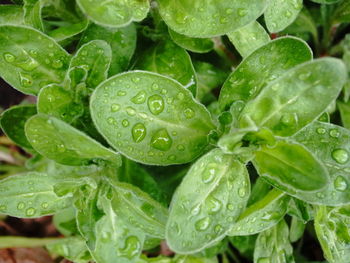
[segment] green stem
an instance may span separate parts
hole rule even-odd
[[[6,248],[23,247],[28,247],[26,248],[33,247],[41,247],[61,239],[62,238],[28,238],[24,237],[8,236],[3,236],[5,237],[0,237],[0,249]]]

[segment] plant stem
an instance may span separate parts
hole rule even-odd
[[[6,236],[4,237],[0,237],[0,249],[5,248],[24,247],[28,247],[26,248],[33,247],[40,247],[56,241],[62,238],[30,238],[22,237],[10,236]]]

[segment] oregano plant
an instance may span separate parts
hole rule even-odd
[[[7,145],[12,145],[21,154],[21,162],[8,164],[0,158],[0,213],[6,216],[25,218],[53,216],[53,223],[63,237],[53,239],[0,236],[0,248],[44,246],[53,256],[79,263],[218,263],[241,262],[270,263],[317,262],[348,263],[350,256],[350,32],[350,6],[348,0],[212,0],[115,0],[107,1],[85,0],[17,0],[0,5],[0,76],[6,89],[15,89],[31,99],[1,110],[0,125]],[[313,254],[302,246],[308,241],[321,252]],[[11,154],[0,140],[0,152]]]

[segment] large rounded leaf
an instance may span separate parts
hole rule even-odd
[[[126,0],[128,1],[120,0],[110,0],[106,1],[94,0],[77,0],[77,3],[83,12],[90,19],[95,23],[103,26],[110,27],[121,27],[126,25],[134,21],[140,21],[146,17],[149,10],[150,4],[149,0]]]
[[[249,127],[253,123],[259,127],[268,127],[275,135],[282,136],[291,136],[310,122],[314,120],[326,110],[329,104],[333,102],[339,94],[347,78],[346,66],[340,60],[332,58],[322,58],[300,65],[285,73],[282,77],[271,83],[253,100],[248,103],[241,114],[240,125],[241,128]]]
[[[285,141],[279,141],[273,147],[265,146],[261,147],[255,154],[254,164],[260,176],[262,176],[274,186],[288,193],[295,194],[299,192],[314,192],[325,187],[329,181],[329,175],[323,164],[321,163],[306,149],[302,145]]]
[[[272,41],[258,49],[245,59],[228,78],[221,89],[219,100],[221,109],[224,109],[230,106],[234,101],[241,100],[246,102],[257,96],[263,87],[290,69],[297,65],[312,59],[312,52],[308,45],[303,41],[296,38],[287,37]]]
[[[207,145],[207,134],[214,128],[209,114],[205,108],[194,100],[192,94],[179,83],[174,80],[155,73],[140,71],[133,71],[114,76],[101,84],[92,95],[90,104],[93,121],[100,132],[111,145],[129,158],[142,163],[164,165],[184,163],[189,162],[201,154]]]
[[[70,58],[69,54],[52,39],[40,32],[31,28],[20,26],[7,25],[5,26],[0,26],[0,76],[13,87],[24,93],[36,95],[41,88],[51,83],[59,83],[63,81],[69,62]]]
[[[94,161],[103,160],[109,161],[118,167],[121,163],[121,159],[120,155],[106,148],[90,137],[66,123],[65,122],[45,114],[38,114],[28,120],[25,126],[26,135],[33,148],[46,157],[62,164],[73,165],[79,166],[89,164]]]
[[[213,245],[225,237],[226,233],[232,226],[239,215],[245,207],[250,194],[250,184],[248,172],[244,164],[236,160],[234,156],[224,154],[220,149],[215,149],[210,152],[198,160],[191,168],[174,194],[171,205],[169,217],[166,230],[166,236],[167,242],[171,249],[181,254],[195,253],[205,248]]]
[[[333,124],[318,122],[314,122],[298,132],[292,137],[297,141],[302,144],[316,156],[319,160],[325,164],[330,176],[330,182],[327,187],[315,193],[298,193],[297,197],[309,203],[316,204],[320,204],[330,206],[337,206],[345,204],[350,204],[350,193],[349,189],[350,183],[350,179],[349,175],[350,171],[350,131],[342,127]]]
[[[223,1],[201,0],[179,0],[175,1],[169,0],[158,0],[160,14],[168,26],[175,31],[181,34],[193,37],[209,37],[223,35],[247,24],[258,18],[264,10],[266,5],[267,0],[237,0]]]

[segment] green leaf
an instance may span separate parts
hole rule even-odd
[[[285,141],[278,141],[275,146],[271,147],[267,146],[263,146],[255,153],[254,165],[257,170],[259,175],[274,186],[290,194],[298,196],[298,192],[313,192],[321,189],[325,187],[329,181],[329,176],[327,171],[323,164],[318,161],[306,148],[299,144]]]
[[[293,216],[291,222],[290,231],[290,235],[289,237],[291,242],[293,243],[297,241],[303,236],[306,225],[304,222],[296,217]]]
[[[350,183],[349,175],[350,169],[349,155],[350,149],[350,132],[349,130],[333,124],[318,122],[313,122],[293,136],[293,139],[302,144],[318,158],[326,167],[330,176],[330,181],[326,188],[315,193],[300,193],[298,197],[307,202],[314,204],[320,204],[332,206],[337,206],[350,203],[350,194],[348,190]]]
[[[194,100],[190,92],[174,80],[154,73],[141,71],[133,71],[114,76],[97,87],[91,98],[91,114],[95,124],[100,132],[112,146],[129,158],[141,163],[165,165],[189,162],[200,155],[208,144],[207,136],[213,127],[209,114],[205,108]]]
[[[332,58],[322,58],[298,66],[291,70],[275,81],[270,83],[254,100],[249,102],[243,110],[241,114],[240,125],[241,128],[249,127],[252,122],[259,127],[265,127],[270,128],[275,135],[282,136],[290,136],[321,115],[327,108],[338,96],[344,84],[347,77],[346,69],[344,65],[340,60]]]
[[[197,86],[197,90],[196,99],[204,104],[205,104],[213,101],[217,99],[211,91],[216,88],[222,85],[227,77],[228,73],[221,69],[216,67],[209,63],[198,61],[194,61],[193,65],[195,69],[198,81]]]
[[[110,66],[112,55],[112,51],[110,46],[107,42],[100,40],[93,40],[81,46],[75,55],[72,59],[70,64],[70,68],[81,67],[86,70],[88,74],[85,81],[88,88],[93,89],[97,87],[101,82],[107,79],[108,71]]]
[[[338,8],[334,11],[333,18],[335,23],[338,22],[338,23],[345,22],[345,23],[350,21],[350,2],[348,1],[343,1],[336,7]],[[333,0],[328,0],[331,1]]]
[[[24,127],[27,120],[31,117],[36,114],[36,109],[35,105],[21,105],[17,106],[14,106],[2,113],[0,117],[0,124],[1,128],[4,132],[8,138],[9,138],[18,145],[24,148],[24,149],[33,150],[33,148],[27,139],[25,133]]]
[[[38,95],[37,107],[39,113],[47,114],[60,119],[68,123],[75,123],[79,117],[83,116],[84,110],[84,105],[78,102],[81,100],[75,101],[72,92],[63,87],[59,85],[54,84],[45,87],[41,89]]]
[[[123,162],[122,166],[118,170],[118,179],[122,182],[126,182],[138,187],[142,190],[147,193],[153,198],[159,202],[166,204],[164,198],[164,194],[160,187],[153,177],[140,165],[126,158],[123,158]]]
[[[206,53],[210,51],[214,48],[214,43],[211,39],[195,38],[188,37],[184,35],[178,33],[174,31],[169,28],[169,34],[172,40],[178,45],[183,48],[192,52],[199,53]]]
[[[250,193],[250,183],[248,173],[244,165],[236,160],[234,156],[230,155],[225,155],[220,149],[215,149],[196,161],[187,174],[174,194],[170,208],[169,219],[167,223],[166,236],[167,243],[172,250],[178,253],[183,254],[194,253],[211,246],[225,237],[226,234],[244,208],[248,200]]]
[[[6,178],[0,181],[0,213],[22,218],[31,218],[54,214],[55,213],[68,207],[71,203],[70,198],[66,196],[58,197],[54,191],[54,184],[58,181],[45,173],[31,172],[15,175]]]
[[[158,0],[160,14],[165,22],[170,28],[178,33],[192,37],[209,37],[223,35],[229,32],[231,32],[255,20],[261,15],[265,8],[267,2],[264,0],[253,0],[249,1],[245,0],[235,0],[217,3],[210,0],[196,0],[192,1],[186,0],[171,1],[167,0]]]
[[[147,0],[128,0],[130,1],[111,0],[102,2],[98,0],[77,0],[77,3],[85,15],[91,20],[95,23],[107,27],[121,27],[125,26],[129,24],[133,21],[140,21],[144,19],[147,15],[150,7],[150,2]]]
[[[347,263],[350,255],[349,243],[350,245],[349,221],[350,223],[350,207],[346,206],[337,208],[328,208],[324,206],[320,206],[316,208],[315,228],[317,236],[320,243],[325,257],[329,263]]]
[[[63,238],[55,242],[49,243],[51,244],[46,245],[46,247],[49,251],[52,254],[59,255],[63,257],[76,263],[86,263],[91,261],[91,256],[86,246],[86,243],[84,239],[80,237],[70,237],[68,238]]]
[[[153,47],[145,52],[143,57],[140,58],[136,67],[139,69],[150,71],[172,78],[176,80],[180,83],[186,88],[190,90],[195,97],[197,90],[196,83],[197,81],[194,69],[192,64],[191,59],[187,52],[182,48],[178,46],[171,41],[164,41],[158,43]]]
[[[230,40],[242,57],[246,57],[248,56],[257,49],[266,44],[270,41],[270,36],[265,30],[257,21],[253,21],[247,25],[227,34]]]
[[[276,189],[273,189],[261,200],[249,206],[239,217],[236,222],[228,233],[229,236],[246,235],[250,235],[258,233],[270,228],[278,223],[285,215],[287,211],[288,205],[290,198],[282,192]]]
[[[27,121],[25,128],[28,140],[37,151],[46,157],[62,164],[73,165],[79,166],[88,164],[92,162],[98,162],[98,160],[106,160],[117,166],[121,165],[121,159],[120,155],[106,148],[80,131],[74,128],[68,124],[58,119],[42,114],[38,114]]]
[[[334,4],[343,0],[310,0],[316,3],[323,4]],[[344,2],[346,2],[345,0]]]
[[[246,258],[253,260],[253,256],[257,235],[250,235],[248,236],[238,236],[230,237],[229,239],[231,244],[238,250],[240,254]]]
[[[63,26],[55,29],[49,32],[48,31],[48,36],[52,37],[55,41],[59,43],[63,43],[69,39],[83,32],[88,26],[88,20],[83,20],[83,21],[76,23]]]
[[[65,236],[71,236],[79,233],[76,222],[76,211],[74,207],[73,206],[54,214],[53,219],[53,223],[55,227],[59,232]]]
[[[126,183],[113,183],[114,198],[111,200],[113,209],[117,215],[125,221],[129,222],[134,227],[145,233],[149,236],[159,238],[164,238],[165,234],[165,227],[168,217],[168,210],[154,200],[147,194],[138,188]]]
[[[344,103],[340,101],[338,101],[337,104],[340,114],[342,123],[344,128],[350,129],[350,104],[348,103]]]
[[[129,26],[121,28],[108,28],[100,26],[91,23],[85,31],[83,36],[80,41],[79,46],[80,46],[92,40],[98,39],[106,41],[110,45],[112,49],[112,59],[111,66],[109,72],[109,76],[111,76],[126,70],[133,55],[136,47],[136,37],[137,39],[135,24],[130,24]]]
[[[235,101],[241,100],[246,102],[256,97],[264,87],[287,71],[287,70],[292,68],[301,63],[311,60],[312,56],[311,50],[305,42],[296,38],[286,37],[272,41],[258,49],[254,52],[242,62],[228,78],[224,84],[220,92],[219,103],[222,110],[227,108]]]
[[[289,241],[289,231],[288,226],[284,220],[282,221],[272,228],[261,233],[259,235],[256,241],[254,253],[254,263],[272,262],[277,263],[294,263],[293,254],[293,249]]]
[[[24,20],[23,18],[24,14],[23,11],[22,6],[16,5],[0,5],[0,25],[7,24],[17,24],[19,25],[24,24]]]
[[[5,25],[0,27],[0,76],[13,87],[26,94],[37,94],[41,88],[51,83],[59,83],[63,81],[69,62],[70,58],[69,54],[65,51],[53,40],[45,35],[34,29],[21,26]]]
[[[25,24],[41,31],[44,31],[44,28],[42,19],[41,10],[43,5],[43,1],[39,0],[23,0],[24,4],[23,8],[24,12],[24,18]]]
[[[271,0],[264,14],[265,23],[270,33],[275,33],[281,31],[294,22],[297,17],[303,6],[303,0]]]

